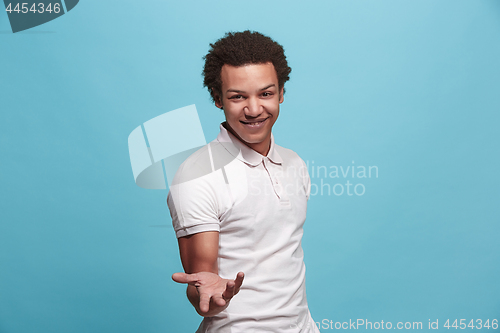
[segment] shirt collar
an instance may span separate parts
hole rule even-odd
[[[223,145],[232,155],[243,162],[252,166],[256,166],[262,162],[263,158],[268,158],[272,162],[276,164],[282,164],[282,159],[275,148],[274,137],[271,132],[271,140],[270,149],[267,155],[268,156],[264,156],[249,147],[242,142],[226,129],[221,122],[220,127],[220,132],[217,137],[217,141]]]

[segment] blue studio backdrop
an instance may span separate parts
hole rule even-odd
[[[292,71],[274,133],[277,144],[294,150],[307,162],[312,184],[303,244],[307,273],[307,293],[310,310],[321,331],[394,329],[430,331],[497,331],[500,314],[500,210],[499,135],[500,109],[500,0],[434,0],[234,1],[51,1],[61,12],[42,17],[34,25],[18,12],[0,11],[0,192],[0,333],[51,332],[194,332],[201,320],[185,297],[185,287],[171,281],[171,274],[182,270],[177,245],[165,199],[168,191],[144,189],[135,184],[126,138],[136,127],[169,111],[195,104],[207,143],[215,138],[224,114],[212,104],[202,83],[201,72],[208,45],[229,31],[256,30],[272,37],[284,46]],[[38,14],[26,6],[28,16],[39,18]]]

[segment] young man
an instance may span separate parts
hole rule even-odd
[[[180,167],[173,181],[167,200],[179,244],[180,254],[185,273],[175,273],[172,277],[174,281],[188,284],[187,296],[199,314],[204,318],[197,332],[319,332],[309,312],[305,292],[305,271],[301,241],[310,189],[310,181],[305,164],[296,153],[275,144],[271,130],[278,117],[280,105],[284,99],[284,84],[289,78],[290,70],[282,46],[260,33],[245,31],[238,33],[229,33],[212,45],[205,58],[204,81],[217,107],[223,109],[226,120],[220,127],[220,133],[216,139],[189,157]]]

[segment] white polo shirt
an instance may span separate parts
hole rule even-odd
[[[236,332],[319,332],[309,312],[305,292],[305,268],[301,243],[310,189],[310,180],[305,163],[294,151],[275,145],[272,134],[269,154],[264,156],[251,149],[226,130],[221,124],[218,137],[188,158],[180,167],[171,185],[167,200],[177,238],[205,231],[219,231],[218,269],[220,277],[233,279],[240,270],[246,275],[239,293],[231,301],[227,309],[214,317],[204,318],[197,332],[231,333]]]

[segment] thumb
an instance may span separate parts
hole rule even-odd
[[[189,283],[196,282],[198,281],[197,274],[176,273],[175,273],[172,276],[172,280],[178,283]]]

